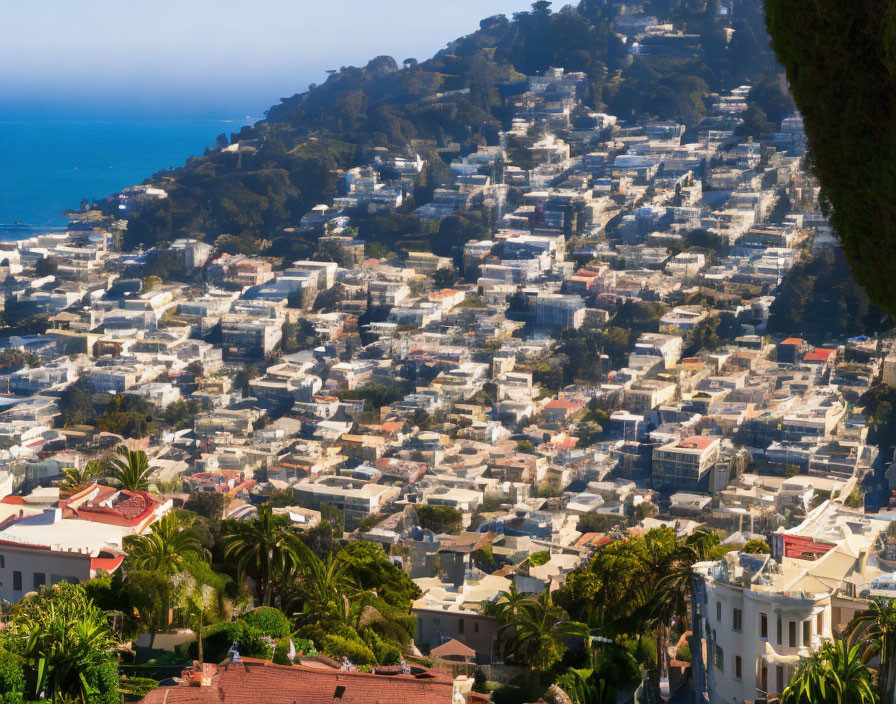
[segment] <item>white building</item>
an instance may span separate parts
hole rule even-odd
[[[866,582],[871,571],[880,572],[867,563],[870,546],[889,522],[847,511],[827,501],[812,512],[799,527],[772,536],[772,555],[750,555],[738,552],[728,553],[723,560],[695,565],[700,580],[695,599],[699,617],[694,629],[704,646],[695,650],[695,659],[706,653],[706,690],[711,704],[739,704],[782,693],[802,659],[809,656],[823,641],[842,629],[865,604],[855,597],[854,581]]]

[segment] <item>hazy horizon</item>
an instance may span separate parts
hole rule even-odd
[[[271,105],[326,79],[326,70],[348,65],[363,65],[373,56],[389,54],[399,62],[408,57],[426,59],[456,37],[475,31],[484,17],[529,9],[529,0],[455,0],[450,3],[423,3],[406,0],[336,0],[330,3],[278,0],[259,0],[246,12],[246,5],[228,0],[161,0],[153,4],[128,4],[103,0],[83,0],[75,4],[59,0],[31,0],[0,10],[0,64],[16,68],[0,74],[0,94],[4,95],[0,120],[32,119],[58,113],[59,120],[138,117],[259,116]],[[566,2],[554,2],[556,10]]]

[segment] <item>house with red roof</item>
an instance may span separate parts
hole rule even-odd
[[[793,337],[789,337],[778,343],[776,347],[777,359],[778,362],[788,364],[796,364],[809,349],[808,343],[804,339]]]
[[[113,574],[124,561],[123,541],[126,536],[144,533],[173,506],[171,500],[163,500],[143,491],[129,491],[94,483],[78,492],[62,499],[54,506],[30,503],[19,497],[8,497],[0,503],[0,598],[15,603],[28,593],[64,580],[75,583],[92,579],[101,571]]]
[[[828,366],[832,365],[836,360],[837,350],[828,348],[815,348],[815,349],[805,354],[803,358],[804,363],[817,365]]]

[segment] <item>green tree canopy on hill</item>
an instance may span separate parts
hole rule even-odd
[[[896,280],[891,273],[896,262],[896,80],[896,2],[847,3],[836,0],[765,0],[767,24],[775,53],[786,69],[794,99],[804,118],[811,166],[821,182],[822,194],[855,276],[873,301],[890,314],[896,313]]]

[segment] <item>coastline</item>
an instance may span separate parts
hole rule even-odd
[[[0,150],[6,157],[0,166],[0,241],[14,241],[24,239],[40,232],[64,231],[71,219],[63,213],[77,210],[82,200],[100,200],[126,187],[141,183],[157,172],[181,166],[192,156],[201,155],[222,132],[228,135],[262,118],[252,116],[216,118],[157,118],[112,120],[100,117],[94,120],[60,121],[57,116],[48,115],[46,119],[24,120],[0,120]]]

